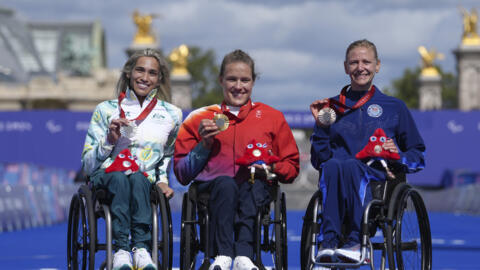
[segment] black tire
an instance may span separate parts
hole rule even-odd
[[[80,269],[84,270],[86,269],[93,270],[95,266],[95,254],[96,232],[96,221],[93,209],[93,203],[91,191],[86,185],[82,185],[79,190],[78,193],[73,196],[71,201],[68,220],[67,251],[67,265],[68,269],[76,270]]]
[[[389,269],[396,269],[396,264],[395,260],[396,248],[395,242],[397,217],[396,219],[397,207],[399,201],[400,201],[402,194],[411,188],[408,184],[404,183],[399,183],[401,184],[396,185],[391,195],[388,208],[387,219],[391,221],[391,223],[387,224],[386,242],[387,248],[387,261]]]
[[[158,253],[157,255],[159,259],[158,262],[158,269],[165,270],[172,269],[172,245],[173,240],[171,218],[171,214],[169,204],[167,199],[159,187],[155,185],[155,190],[157,194],[158,201],[157,202],[157,213],[161,220],[158,223],[159,227],[158,240]]]
[[[281,209],[281,193],[279,189],[278,188],[276,196],[277,194],[277,196],[274,202],[274,222],[275,244],[274,257],[275,269],[281,270],[285,267],[283,263],[283,253],[284,255],[282,241],[283,240],[282,225],[282,218],[283,220]]]
[[[180,252],[180,270],[188,270],[195,269],[197,251],[196,250],[197,243],[196,242],[196,235],[195,224],[191,223],[195,217],[195,203],[188,198],[188,192],[184,194],[182,206],[181,223],[181,229]]]
[[[78,194],[74,194],[71,201],[70,206],[68,220],[67,248],[67,267],[69,270],[86,269],[86,258],[83,253],[78,256],[86,237],[83,224],[86,224],[85,209],[84,211],[83,202],[79,198]]]
[[[288,242],[287,233],[287,221],[286,206],[286,202],[285,193],[282,192],[281,201],[281,209],[282,217],[281,221],[282,231],[282,239],[281,245],[282,243],[282,249],[283,265],[285,270],[289,269],[288,268],[288,251],[287,246]]]
[[[421,196],[415,189],[411,188],[402,194],[401,198],[397,205],[396,220],[395,239],[397,267],[399,270],[408,269],[413,269],[430,270],[432,266],[432,250],[430,226],[427,212]]]
[[[311,255],[311,246],[315,244],[315,239],[312,239],[313,233],[313,227],[312,229],[313,221],[313,215],[314,207],[317,201],[316,199],[318,196],[320,201],[322,197],[321,191],[317,191],[310,200],[305,212],[303,219],[302,232],[301,236],[300,255],[301,270],[311,270],[313,266],[310,259]]]

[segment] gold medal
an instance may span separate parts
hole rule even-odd
[[[329,107],[325,107],[321,109],[318,114],[318,120],[322,125],[327,126],[331,125],[332,124],[336,121],[336,111]]]
[[[219,129],[221,131],[222,131],[226,130],[229,126],[229,120],[227,116],[223,114],[219,113],[213,117],[213,120],[215,124]]]

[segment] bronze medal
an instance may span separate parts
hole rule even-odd
[[[321,109],[318,114],[318,120],[322,125],[327,126],[328,126],[332,124],[336,121],[336,114],[335,110],[329,107],[325,107]]]
[[[229,126],[229,120],[227,116],[223,114],[219,113],[213,117],[213,120],[215,124],[219,129],[221,131],[222,131],[226,130]]]

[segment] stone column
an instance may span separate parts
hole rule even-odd
[[[171,77],[171,86],[172,104],[177,106],[183,110],[187,110],[192,109],[192,97],[191,80],[191,76],[188,74],[184,74],[180,75],[172,74]]]
[[[441,77],[438,75],[430,76],[420,75],[419,80],[420,85],[419,90],[419,110],[434,110],[442,108],[441,82]]]
[[[1,85],[0,83],[0,111],[19,111],[25,108],[27,97],[27,90],[25,86],[16,85],[12,84],[12,85],[5,84]]]
[[[459,109],[465,111],[477,109],[480,109],[480,45],[464,45],[462,44],[454,53],[457,59],[458,81],[458,91]]]

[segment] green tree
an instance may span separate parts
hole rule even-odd
[[[418,80],[420,72],[420,68],[417,67],[413,70],[409,68],[406,68],[403,73],[403,76],[397,79],[394,79],[392,83],[393,90],[387,89],[386,92],[387,93],[404,101],[409,108],[419,108],[419,85]]]
[[[212,49],[204,50],[195,46],[189,47],[189,52],[187,68],[192,77],[192,104],[193,108],[196,108],[213,104],[218,104],[223,100],[223,96],[221,87],[218,82],[219,67],[216,63],[216,58],[215,53]]]
[[[403,73],[402,77],[392,80],[392,89],[388,88],[384,89],[385,92],[404,101],[409,108],[419,108],[419,78],[421,70],[418,66],[414,69],[406,68]],[[457,77],[453,74],[449,72],[443,72],[442,68],[438,66],[436,67],[439,72],[441,77],[442,99],[442,107],[445,109],[452,109],[457,108]]]
[[[457,89],[458,85],[457,76],[451,73],[445,73],[440,69],[438,70],[440,71],[442,78],[442,107],[445,109],[457,109],[458,107],[458,94],[457,96],[458,91]]]

